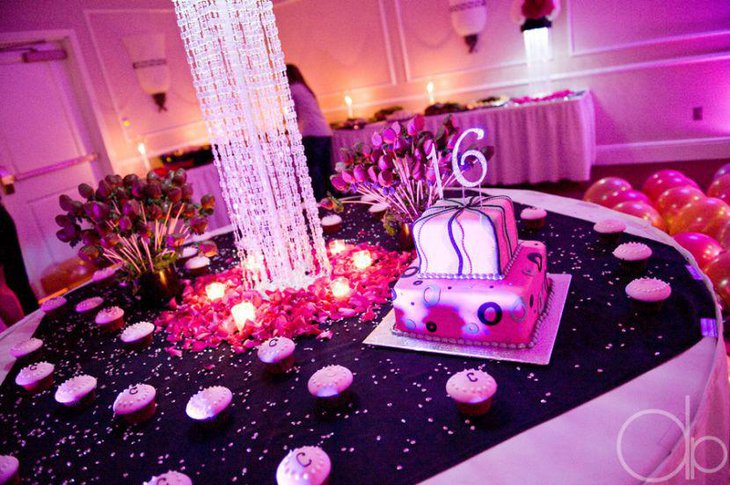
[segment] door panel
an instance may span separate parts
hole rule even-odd
[[[60,163],[93,153],[70,79],[67,60],[36,63],[8,62],[6,53],[0,66],[0,164],[16,175],[15,194],[2,196],[2,201],[15,220],[28,273],[37,295],[43,296],[40,279],[44,270],[73,256],[76,250],[57,240],[55,233],[58,229],[53,218],[62,211],[58,206],[58,196],[65,193],[78,199],[77,186],[81,183],[95,184],[94,158],[71,164]]]

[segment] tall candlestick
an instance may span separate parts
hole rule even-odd
[[[434,83],[431,81],[429,81],[426,86],[426,90],[427,92],[429,105],[433,105],[435,103],[434,88]]]
[[[344,98],[345,103],[347,107],[348,118],[353,118],[353,105],[352,107],[353,102],[352,98],[348,95],[345,95]]]

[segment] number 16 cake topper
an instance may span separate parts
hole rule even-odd
[[[469,149],[459,156],[459,151],[461,144],[465,137],[471,133],[476,134],[476,139],[479,140],[483,139],[485,134],[483,129],[479,128],[471,128],[464,131],[458,138],[454,146],[452,153],[452,170],[455,177],[462,187],[474,187],[480,185],[486,177],[488,169],[488,163],[486,157],[477,149]],[[468,157],[474,157],[480,166],[481,172],[479,178],[471,182],[465,178],[461,169],[461,165],[465,165]],[[431,150],[427,156],[433,165],[439,195],[443,200],[443,188],[435,145],[433,143]]]

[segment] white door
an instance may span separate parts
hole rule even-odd
[[[2,201],[15,220],[26,266],[32,286],[39,297],[43,295],[40,279],[43,272],[51,266],[74,256],[76,251],[56,238],[55,233],[59,228],[53,219],[61,212],[58,203],[59,196],[65,193],[79,200],[77,185],[84,182],[94,185],[97,161],[74,92],[66,60],[26,63],[20,52],[4,50],[0,54],[0,164],[16,177],[13,195],[2,195]],[[45,44],[41,49],[58,48],[62,46]]]

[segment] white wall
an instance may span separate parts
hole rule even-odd
[[[555,88],[592,89],[596,102],[598,163],[730,157],[730,3],[725,0],[619,0],[563,0],[563,10],[553,27]],[[287,61],[299,64],[331,121],[346,117],[343,96],[348,91],[355,103],[355,114],[369,115],[380,107],[398,103],[415,112],[426,107],[425,83],[434,81],[438,100],[467,102],[491,94],[524,95],[526,70],[520,28],[509,19],[511,0],[487,0],[488,20],[476,53],[470,55],[451,26],[447,0],[278,0],[274,4]],[[109,157],[118,172],[140,169],[134,142],[144,135],[150,151],[156,154],[206,139],[170,0],[6,0],[0,3],[0,33],[68,29],[77,37],[80,54],[89,74],[88,91]],[[174,77],[166,113],[160,113],[139,87],[121,39],[126,35],[153,31],[166,33],[168,61]],[[692,107],[703,106],[704,120],[692,122]],[[129,118],[131,127],[122,127],[122,118]]]

